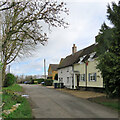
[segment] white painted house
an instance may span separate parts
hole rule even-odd
[[[58,69],[58,79],[60,83],[64,83],[64,87],[65,86],[68,88],[72,88],[73,77],[72,72],[72,66],[69,66],[64,68]]]
[[[96,62],[97,64],[96,57],[97,57],[95,52],[96,44],[94,44],[83,49],[79,51],[78,52],[74,43],[72,49],[72,54],[63,59],[60,63],[58,67],[58,78],[59,82],[64,83],[64,86],[71,89],[77,89],[81,87],[84,87],[103,88],[103,79],[100,72],[96,69]]]
[[[60,83],[64,83],[64,86],[71,89],[74,88],[74,84],[73,73],[73,64],[75,59],[74,58],[75,52],[76,54],[77,49],[74,43],[72,49],[72,54],[68,56],[60,62],[59,66],[58,67],[58,79]]]

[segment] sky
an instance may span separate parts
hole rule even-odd
[[[69,24],[68,28],[64,29],[65,28],[52,28],[52,32],[48,32],[48,36],[49,38],[47,43],[45,46],[39,45],[37,46],[35,51],[34,51],[30,57],[26,56],[17,59],[13,62],[11,63],[10,68],[11,73],[15,74],[16,75],[43,75],[44,73],[44,58],[46,61],[46,73],[48,70],[49,64],[59,64],[61,58],[64,58],[72,53],[72,48],[73,44],[76,44],[77,48],[77,52],[78,51],[94,43],[95,43],[95,36],[98,35],[99,30],[104,21],[108,24],[110,24],[108,20],[107,19],[107,5],[113,1],[117,2],[117,0],[60,0],[67,3],[66,7],[69,9],[69,15],[64,17],[66,18],[65,19]]]

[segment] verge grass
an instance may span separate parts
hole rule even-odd
[[[10,90],[14,92],[22,92],[22,87],[21,86],[17,84],[13,84],[12,86],[7,87],[3,87],[3,90]]]
[[[17,103],[20,103],[21,104],[16,110],[12,112],[8,115],[4,114],[4,113],[2,114],[3,118],[32,118],[32,112],[30,104],[27,99],[22,97],[18,94],[15,94],[15,92],[22,92],[22,87],[17,84],[14,84],[14,85],[7,87],[3,88],[3,92],[2,99],[5,104],[4,103],[3,110],[7,110],[11,109],[11,107]]]
[[[107,98],[104,96],[100,97],[91,98],[87,99],[90,100],[90,101],[98,103],[111,108],[114,109],[118,110],[120,113],[120,103],[119,99]]]

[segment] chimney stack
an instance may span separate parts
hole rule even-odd
[[[72,49],[72,54],[76,53],[77,52],[77,48],[74,43]]]

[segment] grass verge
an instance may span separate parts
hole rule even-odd
[[[32,111],[29,103],[27,99],[22,97],[18,94],[15,94],[15,92],[22,92],[22,87],[16,84],[15,84],[12,86],[3,88],[2,102],[3,101],[5,103],[2,109],[4,110],[8,110],[12,108],[11,107],[17,103],[18,103],[22,104],[14,111],[7,115],[3,113],[2,116],[4,118],[32,118]]]
[[[111,108],[114,109],[118,110],[120,113],[120,101],[117,99],[107,98],[104,96],[100,97],[91,98],[87,99],[90,100],[90,101],[98,103]]]
[[[8,87],[4,87],[3,90],[10,90],[14,92],[22,92],[22,87],[20,85],[16,84],[13,85]]]

